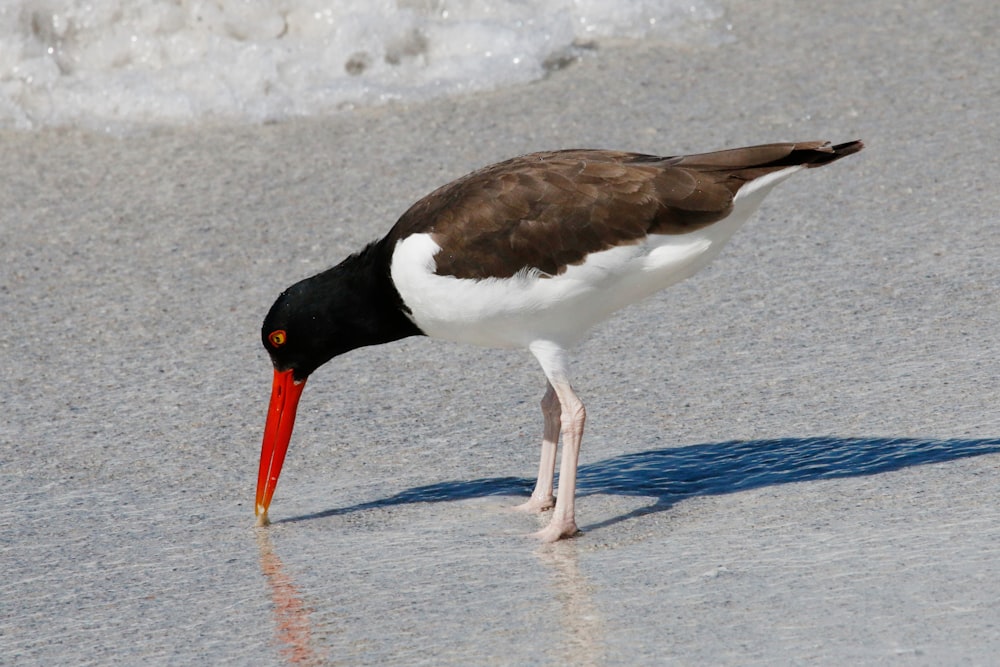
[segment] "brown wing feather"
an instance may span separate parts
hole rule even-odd
[[[588,254],[623,244],[638,243],[648,234],[678,234],[692,231],[723,219],[731,211],[733,198],[743,184],[774,170],[797,164],[820,165],[861,149],[853,143],[832,147],[822,141],[796,144],[775,144],[681,157],[661,157],[613,151],[573,150],[531,154],[483,168],[434,191],[413,205],[391,230],[386,240],[392,244],[414,233],[430,233],[442,249],[435,257],[437,274],[466,278],[508,277],[528,268],[553,276],[582,261]]]

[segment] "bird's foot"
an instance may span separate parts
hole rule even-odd
[[[551,495],[545,496],[538,496],[532,495],[527,501],[514,507],[513,510],[529,513],[538,513],[550,510],[555,506],[555,497]]]
[[[572,538],[582,534],[576,526],[575,520],[571,519],[567,520],[558,520],[554,519],[543,529],[533,534],[534,537],[540,540],[544,543],[552,543],[563,539]]]

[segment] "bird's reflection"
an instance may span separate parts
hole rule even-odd
[[[275,635],[281,654],[289,664],[302,665],[322,665],[325,656],[314,648],[310,618],[311,610],[304,602],[300,592],[289,575],[285,573],[283,565],[275,551],[267,530],[259,528],[255,530],[260,551],[260,565],[271,593],[273,604]]]
[[[543,546],[536,553],[549,572],[561,629],[561,641],[555,644],[551,658],[553,664],[573,665],[579,667],[589,667],[604,664],[605,644],[605,633],[604,622],[593,600],[594,585],[580,571],[578,560],[578,544],[570,541]]]

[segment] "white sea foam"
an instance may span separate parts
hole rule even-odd
[[[415,100],[536,80],[606,38],[661,39],[682,42],[721,32],[719,9],[704,0],[0,0],[0,127],[31,128],[72,125],[113,131],[136,124],[179,124],[208,119],[260,122],[401,100]]]

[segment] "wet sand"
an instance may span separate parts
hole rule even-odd
[[[158,130],[123,140],[68,131],[0,135],[0,225],[3,379],[0,660],[3,664],[463,665],[990,664],[1000,650],[1000,411],[1000,232],[996,188],[1000,8],[989,2],[911,3],[906,9],[855,0],[823,5],[770,0],[725,4],[733,40],[722,45],[614,45],[534,85],[489,94],[263,126]],[[588,408],[577,516],[584,536],[548,547],[525,538],[543,520],[508,511],[530,489],[538,452],[542,374],[526,352],[495,352],[419,339],[354,352],[326,366],[309,383],[267,530],[254,529],[252,500],[271,369],[259,341],[259,322],[279,290],[380,236],[417,196],[480,165],[532,150],[590,146],[675,154],[767,141],[864,138],[865,152],[784,183],[709,269],[602,326],[577,352],[574,383]]]

